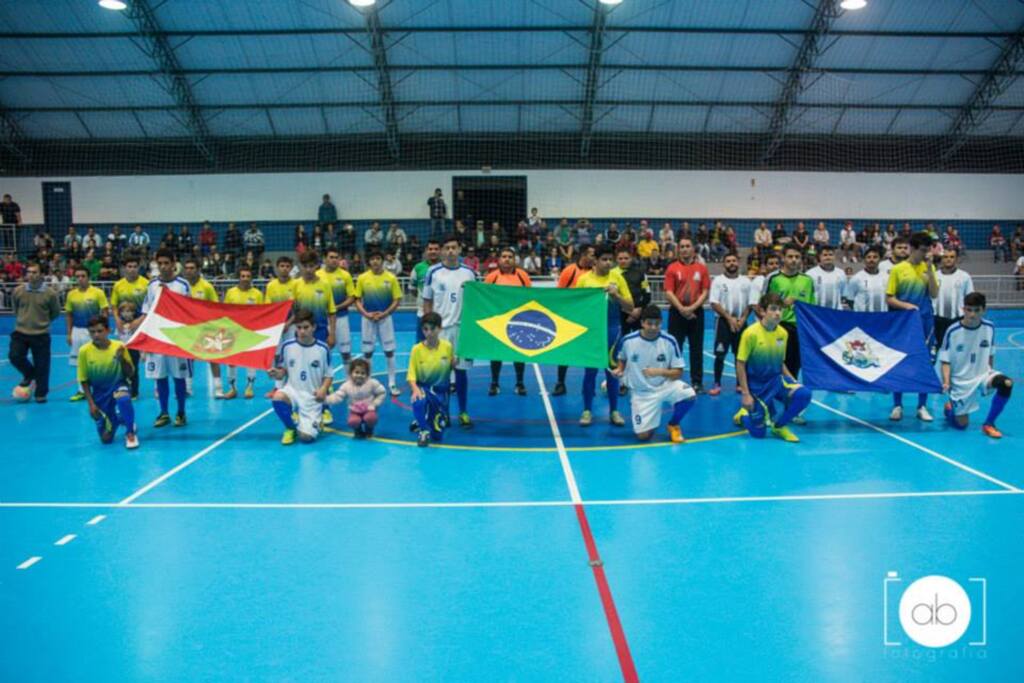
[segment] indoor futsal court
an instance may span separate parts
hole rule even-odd
[[[0,683],[385,682],[1024,682],[1024,396],[1014,385],[1024,377],[1024,0],[0,0]]]

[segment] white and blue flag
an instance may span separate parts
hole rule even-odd
[[[802,383],[809,389],[844,391],[941,393],[941,386],[922,333],[922,323],[918,311],[900,311],[869,313],[835,310],[798,302],[796,314],[802,367]]]

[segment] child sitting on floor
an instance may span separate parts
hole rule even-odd
[[[356,438],[370,438],[378,419],[377,410],[387,397],[385,387],[377,380],[370,376],[370,364],[364,359],[358,358],[351,361],[348,368],[348,379],[334,392],[325,398],[325,403],[331,405],[347,400],[349,407],[348,425],[353,431]]]

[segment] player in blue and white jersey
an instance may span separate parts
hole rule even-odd
[[[296,437],[303,442],[314,441],[320,431],[324,401],[330,390],[331,385],[330,354],[328,345],[314,337],[315,323],[312,311],[301,309],[295,313],[293,323],[296,337],[282,344],[270,375],[275,379],[284,381],[283,385],[274,391],[272,399],[273,409],[286,428],[281,440],[282,445],[294,444]]]

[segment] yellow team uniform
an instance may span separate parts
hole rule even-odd
[[[394,301],[401,299],[402,293],[399,283],[395,275],[388,271],[382,271],[379,275],[370,270],[359,275],[356,281],[355,292],[354,296],[362,301],[364,309],[371,312],[377,312],[387,310]]]
[[[141,311],[142,304],[145,299],[149,282],[147,278],[140,276],[133,282],[129,282],[126,278],[122,278],[115,283],[111,291],[110,304],[115,311],[123,302],[131,302],[135,304],[137,313]]]
[[[274,303],[294,300],[294,289],[296,280],[290,279],[286,282],[282,283],[278,278],[274,278],[267,284],[265,292],[265,301],[268,303]]]
[[[224,303],[242,305],[264,304],[264,294],[254,287],[244,290],[240,289],[237,285],[228,289],[224,298]]]
[[[449,381],[450,372],[454,362],[454,355],[451,343],[441,338],[436,348],[431,349],[423,342],[418,343],[414,346],[410,355],[407,381],[414,381],[423,389],[433,387],[446,390]]]
[[[191,294],[192,298],[213,302],[218,302],[219,298],[213,285],[204,278],[201,277],[194,285],[191,285]]]
[[[316,278],[311,282],[307,282],[303,279],[296,280],[293,288],[294,304],[293,311],[306,310],[313,314],[315,327],[315,335],[322,341],[326,341],[328,337],[328,324],[331,316],[336,313],[334,294],[330,285],[326,280]]]

